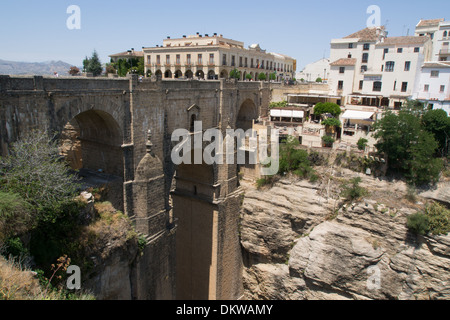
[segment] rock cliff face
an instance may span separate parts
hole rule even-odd
[[[369,195],[357,202],[344,205],[337,195],[340,182],[359,175],[346,169],[327,176],[316,184],[305,181],[280,180],[272,189],[256,190],[253,186],[247,185],[241,217],[241,241],[245,263],[244,278],[245,295],[247,299],[296,299],[332,300],[343,299],[450,299],[450,235],[432,236],[415,236],[406,227],[407,216],[422,208],[426,199],[418,196],[414,202],[407,201],[407,186],[400,182],[389,182],[361,175],[362,181],[361,185],[369,190]]]

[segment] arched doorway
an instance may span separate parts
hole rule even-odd
[[[185,73],[185,77],[189,79],[192,79],[193,77],[193,72],[191,70],[187,70]]]
[[[216,76],[214,70],[209,70],[208,75],[208,80],[212,80],[216,79]]]
[[[166,78],[172,78],[172,72],[170,70],[166,70],[164,76]]]
[[[204,72],[202,70],[198,70],[195,75],[197,78],[204,79]]]
[[[256,106],[252,100],[248,99],[241,104],[237,117],[236,122],[236,129],[242,129],[245,131],[252,128],[253,120],[256,120],[258,117],[258,111]]]
[[[225,80],[228,76],[228,72],[226,70],[222,70],[220,74],[220,78],[225,78]]]
[[[175,78],[178,79],[182,77],[182,73],[181,70],[177,70],[174,75]]]
[[[155,73],[156,78],[158,79],[162,79],[162,74],[161,70],[157,70]]]

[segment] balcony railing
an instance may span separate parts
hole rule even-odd
[[[442,54],[440,55],[445,54],[450,54],[450,49],[441,49],[439,54]]]

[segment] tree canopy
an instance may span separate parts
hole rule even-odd
[[[426,130],[422,123],[421,117],[417,117],[420,112],[417,108],[412,110],[409,106],[414,104],[409,104],[397,114],[389,111],[384,114],[384,117],[375,124],[374,128],[376,132],[374,136],[378,141],[375,146],[380,152],[384,153],[387,160],[389,169],[400,172],[405,175],[410,183],[417,185],[437,182],[443,164],[441,159],[435,158],[436,151],[439,145],[435,139],[433,134]]]
[[[87,72],[91,73],[95,76],[100,76],[103,70],[101,62],[95,49],[90,59],[86,57],[83,61],[83,69]]]
[[[314,114],[316,115],[320,115],[328,113],[334,116],[335,117],[339,116],[341,113],[342,112],[340,106],[334,103],[329,102],[325,102],[325,103],[320,102],[316,104],[314,108]]]

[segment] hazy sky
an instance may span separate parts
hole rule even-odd
[[[307,64],[329,56],[330,39],[343,37],[366,27],[366,22],[370,15],[365,12],[370,5],[378,5],[381,10],[381,24],[386,25],[390,36],[399,36],[414,33],[415,26],[420,19],[450,18],[450,0],[444,0],[359,0],[345,1],[313,0],[309,1],[279,0],[221,0],[177,0],[161,1],[129,0],[125,1],[73,0],[69,1],[61,0],[46,1],[42,0],[0,0],[0,59],[17,61],[38,62],[53,60],[61,60],[78,66],[82,65],[83,57],[91,55],[95,48],[99,54],[102,62],[109,62],[108,55],[133,48],[138,49],[159,44],[168,36],[175,38],[196,33],[205,34],[217,33],[229,38],[245,42],[246,47],[253,43],[259,43],[262,48],[270,52],[277,52],[289,55],[298,60],[297,72]],[[65,24],[70,15],[66,12],[69,5],[77,5],[81,10],[81,30],[69,30]]]

